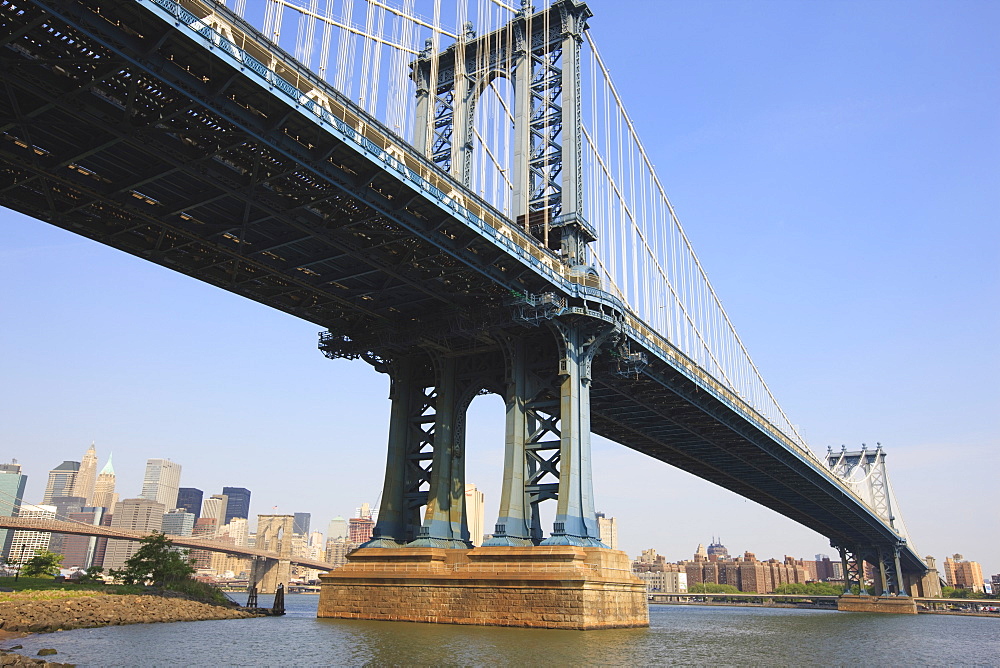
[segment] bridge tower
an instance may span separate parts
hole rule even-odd
[[[258,521],[255,547],[278,554],[280,559],[254,558],[251,571],[251,585],[256,585],[258,593],[271,594],[276,592],[279,584],[287,586],[291,576],[292,539],[294,520],[293,515],[258,515]]]
[[[595,628],[649,625],[643,583],[630,574],[628,556],[601,544],[594,502],[591,469],[590,383],[593,360],[603,349],[617,345],[620,332],[615,323],[572,312],[564,297],[516,295],[477,332],[477,344],[452,346],[447,339],[414,332],[407,346],[397,334],[389,345],[360,349],[342,337],[324,334],[319,348],[330,358],[360,357],[391,377],[391,408],[386,471],[378,519],[371,542],[350,556],[348,565],[325,576],[319,616],[361,616],[421,620],[437,609],[449,610],[455,623]],[[509,26],[479,37],[468,23],[455,43],[436,54],[429,45],[410,66],[416,87],[416,148],[455,179],[456,198],[470,183],[476,101],[496,77],[513,83],[512,120],[513,124],[512,215],[518,226],[555,254],[581,283],[597,287],[597,272],[587,265],[587,245],[597,237],[583,215],[580,88],[580,48],[590,9],[580,0],[559,0],[538,13],[524,0]],[[472,550],[464,502],[465,413],[473,398],[484,391],[502,395],[506,406],[505,449],[500,510],[492,538]],[[467,589],[503,588],[512,606],[506,618]],[[551,532],[546,536],[541,523],[539,504],[551,500],[558,504]],[[415,607],[411,592],[417,584],[428,591],[428,600]],[[558,612],[560,623],[544,620],[540,610]],[[521,584],[511,585],[511,572]]]
[[[375,537],[366,547],[471,547],[464,511],[464,419],[469,403],[481,390],[504,395],[507,411],[504,472],[501,507],[494,534],[485,546],[563,545],[601,547],[594,505],[590,458],[590,369],[594,357],[615,335],[614,325],[566,315],[564,301],[527,297],[511,306],[510,326],[492,331],[496,353],[413,350],[402,354],[370,355],[369,360],[392,378],[388,463]],[[468,23],[456,42],[438,54],[427,47],[411,65],[417,92],[415,147],[464,185],[469,183],[476,101],[494,78],[507,78],[513,83],[514,215],[525,230],[554,251],[577,274],[597,277],[586,263],[586,244],[597,238],[582,212],[580,48],[590,9],[578,0],[560,0],[538,13],[524,0],[510,25],[479,37]],[[544,538],[538,506],[548,499],[559,504],[551,536]],[[330,357],[343,356],[333,343],[321,346]],[[417,517],[421,506],[427,506],[423,520]]]

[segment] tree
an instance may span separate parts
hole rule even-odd
[[[774,593],[777,594],[823,596],[840,596],[843,592],[843,586],[834,585],[822,582],[816,582],[812,583],[787,583],[779,585],[774,589]]]
[[[705,583],[701,584],[695,584],[688,588],[688,593],[740,593],[739,589],[732,585],[724,584]]]
[[[188,556],[189,550],[179,551],[172,549],[173,544],[163,533],[154,533],[141,541],[142,545],[136,553],[126,561],[123,569],[111,569],[108,574],[125,584],[132,585],[149,583],[164,587],[168,587],[188,579],[195,571]]]
[[[27,577],[50,576],[57,574],[61,563],[63,559],[63,555],[58,554],[42,549],[38,549],[33,557],[26,562],[21,570],[21,574]]]

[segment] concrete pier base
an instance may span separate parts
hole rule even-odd
[[[911,597],[842,595],[837,602],[837,609],[841,611],[889,613],[900,614],[917,614],[917,608],[915,600]]]
[[[586,630],[649,626],[645,583],[631,573],[629,557],[623,552],[604,549],[566,546],[542,546],[538,547],[482,547],[469,550],[433,548],[360,549],[348,556],[348,564],[323,576],[317,617]]]

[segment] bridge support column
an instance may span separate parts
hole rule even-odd
[[[520,336],[506,340],[507,360],[507,430],[504,475],[500,512],[493,537],[484,546],[522,546],[531,544],[602,547],[594,506],[590,456],[590,373],[594,355],[614,331],[612,325],[590,326],[553,320],[551,324],[557,343],[556,351]],[[548,499],[557,499],[557,512],[551,536],[543,541],[537,504]],[[553,351],[559,365],[554,370],[551,363]]]
[[[899,553],[901,548],[897,545],[893,551],[893,563],[897,586],[897,594],[900,596],[908,596],[905,586],[905,582],[901,566]]]
[[[420,525],[420,508],[427,503],[433,453],[434,431],[436,419],[437,392],[429,378],[430,370],[422,359],[410,357],[387,363],[381,370],[388,372],[391,380],[390,400],[391,404],[386,468],[378,518],[371,540],[364,547],[397,548],[416,538]]]
[[[463,401],[459,394],[455,358],[441,358],[437,360],[437,377],[436,410],[433,435],[433,454],[425,517],[416,540],[409,543],[409,547],[429,547],[463,549],[472,547],[465,518],[464,430],[464,415],[472,396]]]

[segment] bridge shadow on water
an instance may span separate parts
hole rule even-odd
[[[812,610],[683,606],[651,606],[650,628],[583,632],[324,619],[315,619],[317,595],[288,595],[286,617],[97,628],[33,636],[18,641],[29,656],[46,646],[58,649],[57,660],[84,666],[130,666],[183,665],[198,666],[453,665],[472,666],[557,665],[561,666],[709,664],[722,665],[995,665],[997,625],[996,619],[845,613]]]

